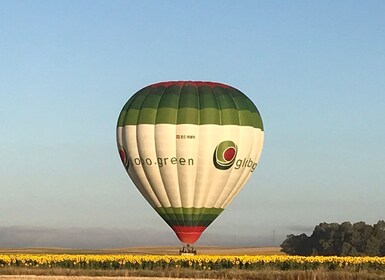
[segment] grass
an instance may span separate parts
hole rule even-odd
[[[134,271],[124,270],[91,270],[69,269],[50,269],[28,268],[11,268],[0,270],[2,275],[33,275],[34,279],[38,276],[50,276],[43,279],[57,279],[57,275],[73,280],[77,278],[82,279],[85,277],[112,277],[116,278],[125,277],[143,277],[178,278],[201,279],[237,279],[241,280],[245,279],[268,280],[362,280],[385,279],[385,274],[366,271],[355,272],[353,271],[328,271],[324,270],[304,271],[295,271],[259,270],[247,271],[234,269],[211,271],[201,271],[190,269],[175,269],[161,270],[157,269],[151,270],[138,270]],[[0,274],[0,279],[3,277]]]

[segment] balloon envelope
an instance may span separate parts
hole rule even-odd
[[[117,143],[121,159],[126,170],[139,191],[155,210],[175,232],[182,242],[191,244],[197,241],[201,234],[218,216],[235,197],[256,168],[262,149],[264,136],[262,120],[256,107],[248,97],[238,90],[228,85],[210,82],[176,81],[178,82],[162,82],[145,87],[133,95],[124,106],[119,117],[117,127]]]

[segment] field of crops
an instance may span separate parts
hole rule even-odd
[[[262,279],[266,280],[307,279],[317,280],[322,279],[342,279],[346,280],[355,279],[385,279],[385,257],[305,257],[282,255],[246,255],[242,256],[232,255],[198,255],[194,256],[162,255],[107,254],[63,254],[35,253],[31,254],[9,253],[0,253],[0,280],[3,275],[44,275],[52,277],[59,275],[70,276],[88,276],[117,277],[128,276],[133,277],[194,278],[225,279]]]
[[[190,268],[198,270],[211,270],[228,269],[251,270],[268,268],[282,270],[314,270],[322,268],[329,270],[334,270],[342,268],[348,268],[357,271],[364,269],[370,270],[385,271],[385,257],[305,257],[281,255],[271,256],[213,256],[205,255],[189,256],[167,255],[158,256],[154,255],[70,255],[61,254],[59,255],[41,254],[4,254],[0,256],[0,269],[5,267],[54,268],[85,269],[116,270],[160,269],[181,268]]]

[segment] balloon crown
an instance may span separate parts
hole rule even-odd
[[[185,86],[207,86],[212,88],[215,87],[229,88],[231,87],[222,83],[215,82],[201,81],[165,81],[167,82],[162,82],[156,83],[151,85],[151,87],[167,87],[175,85],[180,87]]]

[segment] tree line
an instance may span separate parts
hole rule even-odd
[[[385,222],[381,220],[373,225],[369,225],[364,222],[359,222],[352,224],[349,222],[344,222],[340,224],[336,223],[321,223],[315,227],[310,237],[304,233],[299,235],[288,235],[281,245],[281,251],[291,255],[297,255],[308,256],[312,255],[335,256],[385,256]]]

